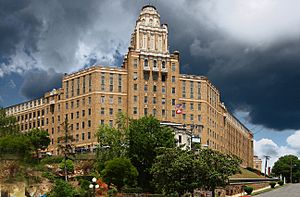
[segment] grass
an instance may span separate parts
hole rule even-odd
[[[243,168],[240,168],[241,172],[240,174],[236,174],[230,177],[231,178],[264,178],[264,177],[248,170]]]

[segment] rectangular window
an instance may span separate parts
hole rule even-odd
[[[101,99],[100,101],[103,105],[105,102],[105,96],[101,96]]]
[[[82,83],[82,91],[84,95],[85,93],[85,76],[83,76]]]
[[[88,78],[89,82],[88,80],[89,88],[89,92],[91,92],[92,88],[92,78],[90,73],[89,76],[89,80]]]
[[[88,139],[91,139],[91,132],[88,132]]]
[[[166,110],[164,109],[162,109],[162,116],[165,116],[166,114]]]
[[[134,96],[134,102],[136,103],[138,99],[138,97],[136,96]]]
[[[122,97],[118,97],[118,104],[121,104],[122,102]]]
[[[90,106],[91,102],[91,97],[88,97],[88,103]]]
[[[77,100],[76,102],[76,106],[78,109],[79,105],[79,100]]]
[[[162,98],[162,104],[163,106],[166,102],[165,98]]]
[[[110,92],[114,91],[113,90],[113,77],[114,77],[112,73],[110,75],[110,81],[109,79],[110,83]]]
[[[201,105],[202,104],[198,103],[198,111],[201,111]]]
[[[69,81],[66,81],[66,100],[68,97],[69,85]]]
[[[198,120],[200,123],[201,119],[201,115],[198,115]]]
[[[194,98],[194,85],[193,81],[190,81],[190,98]]]
[[[144,108],[144,116],[147,116],[148,114],[148,109],[146,108]]]
[[[138,85],[136,84],[134,84],[134,90],[137,91],[138,87]]]
[[[156,104],[156,97],[153,97],[153,104]]]
[[[100,124],[103,125],[105,124],[105,121],[104,120],[100,120]]]
[[[175,76],[172,76],[172,83],[175,83]]]
[[[101,108],[101,113],[100,111],[101,115],[105,115],[105,109],[103,108]]]
[[[144,91],[148,91],[148,87],[145,83],[144,87]]]
[[[165,91],[165,86],[162,86],[162,93],[165,93],[166,89]]]
[[[172,99],[172,105],[175,105],[175,99]]]
[[[77,95],[80,95],[80,78],[77,78]]]
[[[113,104],[113,96],[110,96],[109,99],[110,104]]]
[[[185,98],[186,96],[186,81],[182,81],[182,97]]]
[[[172,87],[172,94],[175,94],[175,87]]]
[[[144,103],[146,104],[148,101],[148,97],[146,95],[144,98]]]
[[[198,87],[197,90],[198,88],[197,94],[198,92],[198,98],[200,101],[201,97],[201,84],[202,83],[198,82]]]
[[[172,110],[172,117],[175,117],[175,110]]]
[[[194,104],[192,103],[190,103],[190,110],[194,110]]]
[[[137,107],[134,107],[133,110],[133,114],[135,114],[136,116],[137,112]]]
[[[153,116],[156,116],[156,109],[153,109]]]
[[[157,90],[157,86],[155,84],[153,87],[153,92],[156,92]]]
[[[88,127],[91,127],[91,120],[88,120]]]
[[[76,113],[76,117],[78,120],[79,116],[79,111],[77,111]]]
[[[85,140],[85,133],[82,133],[82,140]]]
[[[82,117],[86,116],[85,115],[85,110],[82,110]]]
[[[85,122],[82,122],[82,129],[86,128],[85,127]]]
[[[194,115],[192,114],[190,114],[190,120],[193,121],[194,119]]]
[[[172,69],[173,72],[176,71],[176,67],[175,63],[172,63],[172,67],[171,65]]]
[[[113,120],[109,120],[109,124],[112,128],[113,126]]]
[[[186,114],[184,114],[182,116],[184,121],[185,119],[186,121]]]
[[[133,67],[136,69],[138,66],[138,60],[136,59],[134,59],[133,63]]]
[[[89,108],[88,110],[88,114],[90,117],[91,113],[91,108]]]
[[[74,103],[75,102],[71,101],[71,109],[75,108],[74,107]]]
[[[109,115],[113,115],[113,108],[109,108]]]
[[[101,73],[101,91],[105,91],[105,73]]]

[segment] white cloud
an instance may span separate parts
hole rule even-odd
[[[249,43],[257,45],[257,46],[275,42],[290,38],[298,38],[300,31],[298,27],[300,26],[300,13],[298,9],[300,6],[300,1],[294,0],[288,0],[284,1],[278,0],[248,0],[248,1],[232,0],[224,1],[214,0],[208,1],[199,1],[198,6],[193,5],[192,9],[196,13],[198,13],[200,19],[206,19],[207,23],[211,23],[210,26],[214,26],[233,38]]]
[[[277,160],[281,157],[285,155],[291,154],[295,155],[299,155],[296,149],[291,148],[287,146],[280,146],[273,141],[273,140],[265,138],[264,138],[257,141],[254,141],[254,154],[258,156],[259,156],[259,158],[263,159],[263,167],[262,171],[264,171],[265,162],[264,157],[266,155],[270,156],[270,160],[269,161],[268,166],[272,167]]]
[[[300,147],[300,130],[297,131],[292,135],[287,138],[287,142],[289,146],[290,145],[292,148],[299,149]]]

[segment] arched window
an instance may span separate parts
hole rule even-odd
[[[162,67],[163,69],[166,68],[165,65],[165,61],[162,61]]]
[[[144,61],[144,67],[148,67],[148,60],[146,58]]]

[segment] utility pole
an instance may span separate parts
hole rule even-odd
[[[290,183],[294,183],[292,181],[292,175],[293,171],[292,173],[293,169],[293,164],[292,159],[291,157],[290,164],[291,162],[290,167]]]
[[[267,162],[270,158],[270,156],[266,155],[264,155],[265,159],[265,176],[266,178],[267,168]]]

